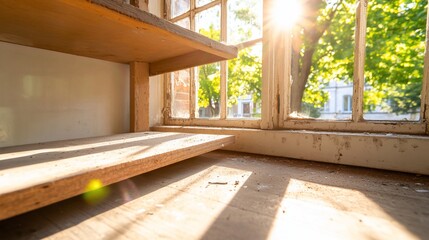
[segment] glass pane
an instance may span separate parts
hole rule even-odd
[[[201,118],[218,118],[220,110],[220,65],[221,64],[217,63],[201,66],[197,68],[196,67],[197,85],[196,89],[198,89],[197,95],[198,99],[196,111],[196,117]]]
[[[261,118],[261,101],[262,69],[262,43],[258,43],[257,45],[239,51],[238,58],[228,61],[228,77],[227,81],[228,97],[228,118]]]
[[[355,21],[355,0],[326,0],[317,5],[307,0],[301,7],[302,13],[293,29],[292,74],[293,82],[291,88],[291,116],[297,118],[338,119],[351,119],[351,100],[353,92],[354,37]]]
[[[365,73],[364,114],[364,119],[379,120],[399,120],[414,121],[419,120],[421,99],[420,97],[422,85],[425,44],[426,12],[427,0],[402,0],[388,1],[374,0],[369,2],[367,29]]]
[[[213,0],[197,0],[196,2],[196,6],[199,7],[207,4],[208,3],[215,1]]]
[[[262,16],[263,10],[262,6],[263,0],[228,0],[228,20],[228,44],[235,44],[253,39],[262,38]]]
[[[187,16],[187,18],[182,19],[178,21],[174,22],[175,24],[187,29],[190,29],[190,20]]]
[[[205,36],[215,40],[220,41],[220,7],[218,4],[217,6],[210,8],[195,15],[195,31]]]
[[[170,11],[171,18],[177,17],[178,16],[190,10],[190,0],[171,0],[171,13]]]
[[[173,118],[189,118],[190,116],[189,104],[190,98],[190,69],[178,71],[171,73],[171,113]]]

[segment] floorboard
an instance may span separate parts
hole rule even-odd
[[[82,195],[0,222],[0,239],[63,239],[267,239],[427,239],[429,232],[429,177],[395,172],[279,158],[221,151],[215,151],[116,183],[95,192],[89,196]]]

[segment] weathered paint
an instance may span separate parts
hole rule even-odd
[[[236,143],[226,148],[228,150],[293,158],[299,159],[333,163],[390,170],[422,174],[429,174],[429,137],[423,136],[401,135],[396,134],[354,133],[299,131],[282,130],[278,131],[243,129],[188,127],[179,127],[165,126],[152,128],[157,131],[174,131],[196,133],[229,134],[236,136]]]

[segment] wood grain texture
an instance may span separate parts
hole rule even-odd
[[[150,63],[150,75],[156,75],[162,73],[174,71],[178,68],[180,69],[184,69],[208,63],[211,63],[223,60],[224,58],[210,54],[206,52],[202,51],[195,51],[190,53],[183,55],[166,59],[156,62]]]
[[[368,0],[359,0],[357,4],[356,13],[356,26],[355,37],[356,45],[354,55],[354,70],[353,93],[352,118],[353,122],[359,122],[363,120],[363,101],[365,80],[364,75],[365,58],[366,44],[366,33],[367,29],[366,25],[367,19],[367,12]]]
[[[0,222],[0,239],[7,239],[167,239],[308,239],[351,240],[374,239],[427,239],[429,215],[429,193],[423,191],[429,189],[429,177],[393,172],[343,166],[248,154],[217,151],[206,154],[108,186],[110,193],[97,205],[90,205],[80,196],[10,219]]]
[[[390,170],[429,175],[429,163],[428,159],[429,153],[429,137],[425,136],[417,136],[400,134],[332,132],[311,131],[303,130],[299,131],[287,130],[277,131],[254,129],[248,129],[217,127],[156,126],[150,129],[156,131],[197,133],[220,134],[235,135],[235,143],[225,148],[227,150],[275,156],[287,157],[297,159],[316,161]]]
[[[88,57],[122,63],[128,63],[136,61],[151,63],[186,55],[198,51],[204,52],[211,57],[209,61],[223,60],[235,57],[237,53],[236,47],[228,46],[176,25],[121,1],[109,0],[59,0],[53,1],[31,0],[14,1],[0,0],[0,41],[1,41]],[[174,67],[169,65],[168,71],[178,70],[185,66],[178,65]],[[208,63],[195,58],[196,62],[193,66]],[[157,70],[156,74],[164,73]]]
[[[130,132],[141,132],[149,130],[149,96],[150,92],[149,79],[149,67],[147,63],[139,62],[132,62],[130,65]]]
[[[421,104],[423,111],[421,111],[420,119],[427,124],[426,125],[426,132],[425,130],[426,135],[429,135],[429,11],[427,12],[426,27],[426,35],[425,48],[424,65],[423,76],[422,89],[421,100]]]
[[[146,133],[132,133],[103,137],[62,141],[5,148],[0,149],[0,220],[14,216],[83,193],[92,180],[100,181],[104,186],[195,156],[220,148],[234,142],[234,136],[219,135],[171,133],[144,132]]]

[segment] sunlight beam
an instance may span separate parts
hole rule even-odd
[[[283,29],[289,29],[293,27],[298,21],[301,16],[302,12],[302,7],[299,0],[275,0],[273,1],[272,10],[272,17],[275,24],[277,26]]]

